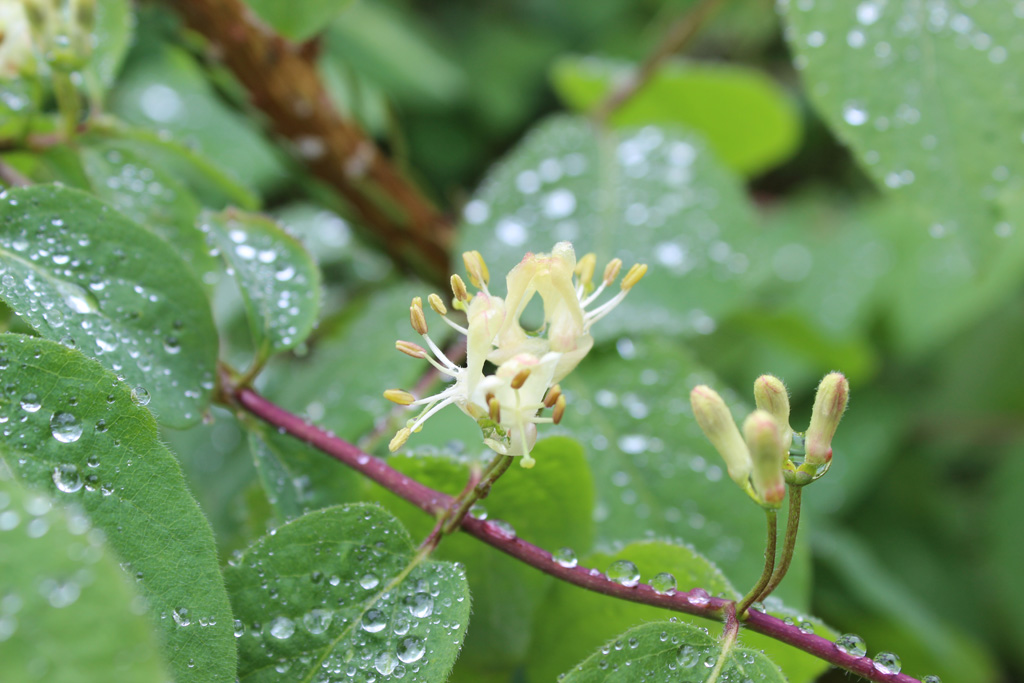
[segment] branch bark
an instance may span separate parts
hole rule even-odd
[[[346,199],[361,224],[372,232],[367,236],[387,251],[398,264],[414,269],[434,282],[442,282],[448,270],[448,256],[452,235],[452,224],[407,177],[402,174],[357,124],[342,117],[332,104],[308,54],[261,23],[239,0],[178,0],[172,3],[190,27],[207,38],[214,54],[226,64],[249,93],[252,103],[266,115],[273,132],[290,143],[291,148],[313,174],[329,184]]]
[[[487,544],[543,572],[579,587],[616,598],[719,621],[733,602],[710,596],[701,587],[670,595],[658,593],[646,583],[629,588],[610,580],[598,570],[579,566],[568,568],[556,563],[549,552],[507,533],[491,522],[468,516],[462,522],[461,529]],[[251,389],[233,387],[226,376],[222,375],[222,395],[237,406],[360,472],[385,488],[433,516],[451,506],[451,497],[407,477],[377,458],[272,403]],[[833,642],[814,634],[805,633],[796,625],[789,625],[776,617],[756,611],[749,611],[742,623],[745,627],[795,647],[835,666],[877,683],[921,683],[907,674],[885,674],[876,669],[870,658],[853,656],[840,651]]]

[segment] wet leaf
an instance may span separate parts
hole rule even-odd
[[[232,272],[242,294],[254,343],[259,350],[274,353],[293,348],[302,343],[311,332],[319,311],[321,279],[319,270],[311,255],[297,239],[286,232],[272,219],[256,214],[230,210],[220,213],[206,213],[202,220],[202,227]]]
[[[82,349],[137,387],[140,402],[146,403],[168,426],[186,426],[199,420],[212,392],[218,341],[204,291],[187,265],[159,238],[84,192],[56,186],[36,186],[8,191],[0,202],[0,297],[42,335]]]
[[[143,615],[139,598],[102,537],[78,511],[64,509],[46,496],[32,492],[0,474],[0,596],[0,679],[7,681],[27,681],[39,678],[40,670],[52,683],[149,683],[168,679],[153,626]]]
[[[308,683],[323,675],[432,683],[445,680],[457,656],[469,620],[470,600],[464,572],[458,565],[430,560],[414,561],[415,548],[408,533],[392,516],[377,506],[356,504],[323,509],[289,522],[255,543],[225,574],[235,613],[240,653],[239,680],[245,683],[274,681]]]
[[[615,126],[678,125],[702,135],[723,164],[739,173],[754,175],[786,160],[795,152],[800,142],[801,123],[795,106],[779,85],[761,71],[740,65],[671,60],[661,65],[649,81],[614,113],[610,120]],[[552,68],[551,79],[557,94],[570,107],[582,113],[589,111],[604,99],[610,91],[634,72],[637,65],[594,57],[569,56],[559,59]]]
[[[539,124],[489,176],[466,207],[459,248],[480,250],[497,280],[521,260],[525,251],[548,252],[557,241],[572,240],[577,254],[597,253],[599,278],[608,259],[620,257],[628,268],[634,262],[648,262],[650,270],[636,291],[614,313],[594,327],[595,338],[609,339],[627,329],[637,332],[654,329],[669,333],[706,334],[715,329],[717,318],[733,311],[744,299],[753,283],[746,275],[751,265],[750,243],[755,219],[741,185],[711,156],[706,145],[694,136],[651,126],[601,134],[584,119],[558,116]],[[504,290],[500,282],[494,286],[499,294]]]
[[[661,680],[667,676],[678,683],[705,683],[721,652],[718,640],[704,629],[678,622],[653,622],[627,630],[569,671],[559,680],[565,683],[638,683],[642,681]],[[721,681],[750,681],[754,683],[785,683],[787,679],[776,665],[764,654],[754,649],[738,647],[730,652],[721,674]]]
[[[133,400],[133,391],[92,359],[49,340],[7,334],[0,336],[0,355],[4,369],[5,390],[0,397],[4,461],[23,482],[52,494],[59,502],[79,505],[93,525],[104,532],[111,547],[149,605],[152,620],[162,632],[165,656],[177,681],[234,681],[235,649],[230,608],[221,577],[210,526],[187,489],[177,461],[160,442],[152,415]]]

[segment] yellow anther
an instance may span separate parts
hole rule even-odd
[[[549,388],[543,402],[545,408],[551,408],[561,395],[560,385],[556,384]]]
[[[500,403],[498,399],[492,395],[488,399],[489,417],[496,422],[501,422],[501,412]]]
[[[512,389],[517,390],[521,388],[529,377],[532,371],[528,368],[523,368],[513,377],[510,384]]]
[[[412,394],[406,391],[398,389],[389,389],[383,392],[384,398],[399,405],[411,405],[416,399]]]
[[[642,279],[646,273],[648,268],[647,264],[634,264],[629,270],[623,279],[621,285],[621,289],[624,291],[628,291]]]
[[[413,328],[416,332],[425,336],[428,332],[425,316],[422,307],[422,299],[416,296],[412,301],[410,308],[410,321]]]
[[[423,359],[427,357],[427,353],[424,348],[414,343],[401,340],[395,342],[396,349],[414,358]]]
[[[453,274],[450,280],[452,292],[456,301],[464,302],[468,302],[470,299],[465,283],[461,277],[457,274]]]
[[[447,310],[440,296],[435,293],[429,294],[428,300],[430,307],[437,313],[443,316],[447,314]]]
[[[486,263],[478,250],[463,252],[464,263],[471,282],[476,288],[483,289],[489,282],[489,272]]]
[[[407,427],[399,430],[392,439],[389,444],[389,451],[393,452],[406,443],[411,434],[411,430]]]
[[[553,424],[559,424],[563,418],[566,406],[566,399],[564,395],[560,394],[554,404],[554,407],[552,415]]]
[[[581,285],[587,290],[591,289],[593,285],[593,278],[596,267],[596,255],[593,253],[589,253],[581,257],[577,263],[575,272]]]
[[[622,267],[622,261],[618,258],[613,258],[607,265],[604,271],[603,278],[603,282],[606,286],[611,284],[618,276]]]

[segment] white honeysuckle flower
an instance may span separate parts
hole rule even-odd
[[[29,22],[23,4],[19,2],[0,2],[0,79],[12,79],[21,76],[23,72],[31,67],[35,60],[31,38]]]
[[[608,265],[602,282],[595,290],[592,280],[596,258],[590,253],[578,262],[570,242],[560,242],[547,254],[528,254],[509,273],[506,279],[507,296],[502,298],[490,293],[488,267],[478,252],[465,252],[464,260],[471,282],[481,290],[471,298],[459,276],[452,276],[453,307],[467,313],[467,327],[463,327],[448,318],[446,305],[434,294],[429,299],[431,307],[451,327],[466,337],[466,367],[461,367],[449,360],[429,335],[420,298],[414,299],[410,310],[412,326],[426,341],[427,348],[399,340],[396,347],[409,355],[427,360],[440,372],[455,381],[439,393],[417,400],[405,391],[389,390],[384,395],[398,404],[422,406],[421,413],[397,433],[388,447],[394,452],[436,412],[453,403],[480,425],[485,445],[501,455],[521,456],[524,468],[535,464],[529,454],[537,440],[537,424],[559,422],[566,406],[557,383],[570,373],[594,345],[590,327],[610,312],[645,274],[647,265],[634,265],[623,279],[620,290],[614,297],[592,310],[586,310],[616,278],[622,266],[617,258]],[[535,294],[541,296],[545,318],[539,331],[532,333],[522,328],[521,317]],[[486,362],[496,366],[494,374],[485,374]],[[553,409],[551,417],[540,416],[545,408]]]

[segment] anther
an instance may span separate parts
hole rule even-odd
[[[422,299],[416,296],[412,301],[410,308],[410,321],[413,328],[418,334],[426,335],[428,332],[426,321],[422,307]]]
[[[423,359],[427,358],[427,353],[424,348],[414,343],[401,340],[395,342],[396,349],[414,358]]]
[[[579,259],[575,271],[581,285],[587,290],[591,289],[593,282],[593,277],[596,267],[596,255],[593,253],[588,253]]]
[[[469,301],[470,297],[463,279],[457,274],[453,274],[450,279],[451,287],[454,298],[458,301],[465,303]]]
[[[463,252],[464,264],[472,284],[479,289],[485,289],[489,282],[489,272],[486,263],[478,250]]]
[[[562,419],[563,418],[566,406],[566,399],[564,395],[559,395],[554,404],[554,407],[552,415],[552,420],[554,424],[559,424]]]
[[[628,291],[642,279],[646,273],[648,268],[647,264],[634,264],[623,279],[621,285],[621,289],[624,291]]]
[[[389,389],[383,392],[384,398],[399,405],[411,405],[416,399],[412,394],[406,391],[398,389]]]
[[[622,267],[622,261],[618,258],[613,258],[607,265],[604,271],[603,278],[603,282],[606,286],[611,284],[618,276]]]
[[[440,296],[435,293],[429,294],[428,300],[430,307],[437,313],[442,316],[447,315],[447,310]]]
[[[510,384],[512,389],[517,390],[521,388],[529,377],[531,372],[530,368],[522,368],[512,379]]]
[[[544,408],[551,408],[559,398],[561,395],[560,385],[556,384],[549,388],[544,398],[543,402]]]
[[[492,395],[488,399],[489,416],[493,421],[501,423],[501,414],[500,403],[498,399]]]
[[[403,445],[404,445],[411,435],[411,430],[407,427],[399,430],[392,439],[389,444],[389,451],[394,452]]]

